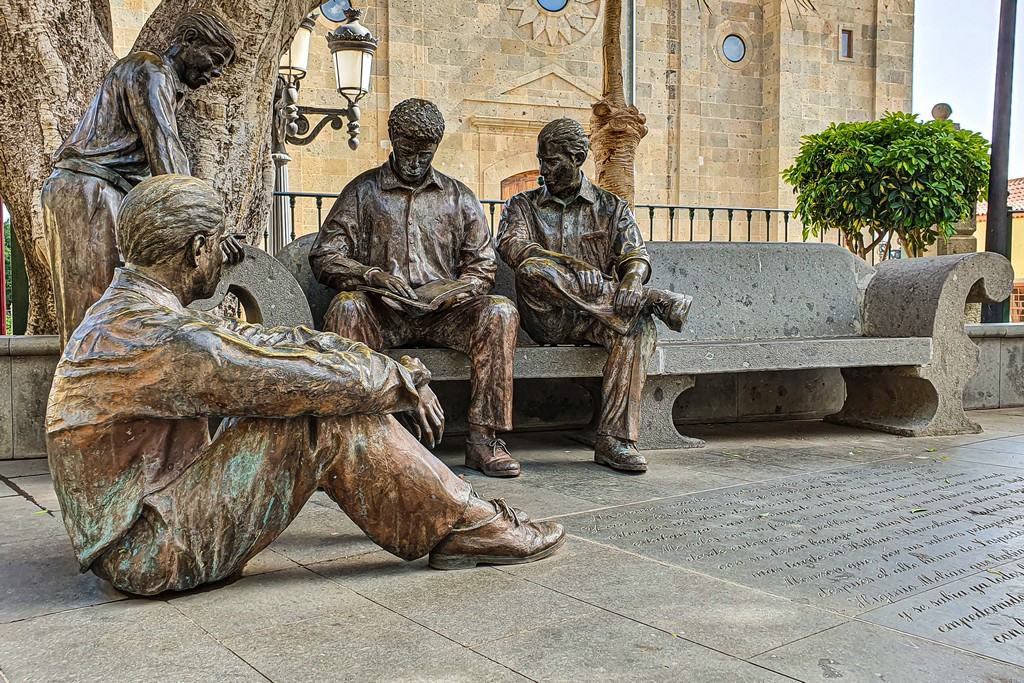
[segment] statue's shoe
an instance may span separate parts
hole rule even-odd
[[[518,477],[521,471],[520,464],[511,455],[503,439],[495,438],[487,441],[479,442],[467,440],[466,447],[465,466],[492,477]]]
[[[610,467],[617,470],[631,472],[646,472],[648,468],[647,461],[632,442],[601,434],[596,441],[594,459],[596,463]]]
[[[453,530],[430,552],[429,563],[432,568],[445,570],[469,568],[482,564],[502,565],[527,563],[545,558],[555,552],[564,541],[565,533],[562,525],[554,522],[521,522],[516,510],[507,505],[502,499],[491,501],[495,509],[494,516]]]
[[[693,300],[691,296],[665,290],[649,289],[648,294],[648,301],[655,315],[674,331],[681,332],[687,318]]]

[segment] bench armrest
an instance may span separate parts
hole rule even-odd
[[[958,331],[963,334],[965,304],[1004,301],[1012,293],[1014,275],[1012,265],[1004,256],[989,252],[977,253],[885,261],[879,265],[866,290],[862,310],[865,335],[879,337],[943,337]]]

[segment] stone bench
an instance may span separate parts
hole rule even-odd
[[[701,446],[703,442],[680,435],[671,417],[675,400],[694,384],[697,375],[743,372],[840,368],[847,383],[844,408],[826,420],[908,436],[977,433],[981,428],[964,415],[963,389],[978,369],[978,349],[964,332],[964,304],[1006,299],[1012,287],[1013,269],[1004,257],[986,253],[891,261],[874,268],[837,245],[761,243],[651,243],[649,247],[655,268],[651,285],[694,295],[694,305],[684,331],[675,334],[658,322],[659,340],[644,395],[640,446],[647,449]],[[240,294],[249,317],[270,324],[321,323],[333,292],[314,281],[307,261],[312,235],[294,241],[274,259],[249,246],[243,265],[226,270],[220,293],[200,306],[213,307],[228,290]],[[524,334],[515,359],[515,378],[601,378],[606,354],[600,347],[536,346]],[[468,380],[469,364],[457,351],[425,349],[391,351],[392,355],[411,353],[421,358],[438,380]],[[501,265],[495,292],[515,299],[511,270]],[[598,384],[592,380],[586,385],[594,393]],[[297,285],[283,274],[292,273]]]

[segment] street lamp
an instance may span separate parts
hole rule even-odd
[[[327,38],[328,46],[332,54],[336,78],[337,90],[348,102],[346,116],[349,120],[349,147],[354,150],[358,147],[359,120],[360,112],[358,102],[369,92],[373,58],[378,44],[378,39],[373,37],[370,31],[359,23],[362,13],[360,9],[350,8],[345,12],[348,21],[335,29]]]
[[[370,90],[372,63],[379,39],[372,36],[370,31],[359,23],[363,11],[348,6],[345,10],[346,21],[327,36],[335,71],[337,89],[348,105],[341,109],[298,105],[298,88],[308,69],[310,41],[317,14],[311,14],[303,20],[287,51],[283,54],[280,62],[273,106],[273,135],[272,158],[275,163],[275,194],[272,235],[268,235],[268,249],[274,254],[294,238],[288,191],[288,163],[291,159],[286,145],[308,145],[329,124],[333,130],[341,130],[347,119],[348,145],[353,151],[358,148],[360,110],[358,103]],[[343,5],[336,0],[324,4],[323,9],[329,18],[334,19],[333,13]],[[319,116],[319,120],[314,125],[309,118]]]

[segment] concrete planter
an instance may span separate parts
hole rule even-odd
[[[50,387],[61,350],[56,336],[0,336],[0,460],[41,457],[46,455],[44,432],[45,411]]]

